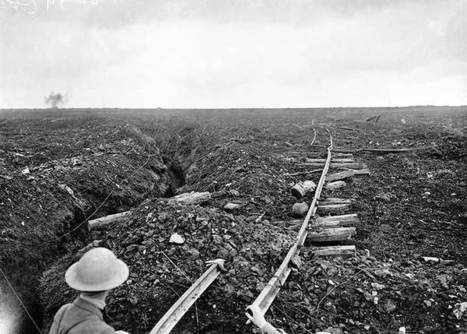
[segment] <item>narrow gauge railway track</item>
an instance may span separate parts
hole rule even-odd
[[[314,194],[313,200],[301,225],[295,242],[292,246],[278,269],[252,304],[247,307],[245,316],[264,333],[271,334],[280,334],[285,332],[277,329],[265,319],[265,315],[271,305],[289,276],[293,268],[298,268],[300,263],[299,253],[306,240],[315,244],[323,243],[334,243],[350,239],[356,232],[356,228],[347,225],[358,222],[357,214],[331,215],[330,214],[337,212],[341,213],[350,207],[351,199],[327,198],[321,201],[321,196],[326,184],[326,189],[333,189],[346,184],[340,180],[356,175],[370,174],[365,164],[357,163],[353,160],[352,154],[343,153],[336,153],[333,159],[333,151],[334,147],[332,133],[328,130],[330,144],[327,148],[327,157],[323,159],[309,159],[301,166],[314,167],[322,167],[322,173]],[[348,245],[344,246],[328,246],[311,248],[315,256],[320,256],[346,255],[355,253],[355,245]],[[331,167],[345,170],[327,175]],[[318,217],[316,212],[330,215],[326,217]]]
[[[356,228],[348,225],[359,222],[357,214],[347,213],[352,201],[348,199],[332,198],[321,199],[322,192],[326,189],[332,190],[337,184],[342,185],[342,180],[355,175],[370,174],[365,164],[355,162],[351,153],[335,153],[333,159],[333,151],[334,147],[332,133],[326,129],[329,136],[329,145],[326,150],[327,154],[326,159],[308,159],[299,166],[308,167],[322,167],[321,177],[315,189],[313,198],[303,222],[296,220],[276,222],[298,228],[298,234],[282,263],[265,287],[251,305],[247,306],[245,314],[249,321],[256,325],[263,333],[272,334],[282,334],[286,332],[277,329],[265,319],[265,315],[288,278],[293,268],[298,268],[300,263],[299,253],[306,241],[316,245],[311,248],[315,256],[351,255],[355,253],[355,245],[347,245],[319,246],[320,243],[337,243],[350,239],[356,232]],[[194,303],[225,269],[223,259],[217,259],[207,262],[210,266],[203,274],[173,305],[152,329],[149,334],[169,334]],[[126,213],[96,219],[88,222],[90,228],[111,222],[121,220]],[[344,170],[336,173],[328,174],[331,168]],[[330,215],[336,212],[340,215]],[[317,216],[318,212],[324,216]],[[313,142],[316,138],[316,133]]]

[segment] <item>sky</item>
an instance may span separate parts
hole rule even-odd
[[[467,105],[467,0],[428,1],[404,0],[125,0],[0,0],[0,108],[45,107],[44,98],[52,92],[64,93],[67,107],[212,108],[255,107],[329,107],[360,106],[454,105]]]

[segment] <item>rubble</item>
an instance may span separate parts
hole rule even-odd
[[[183,244],[185,242],[185,238],[180,235],[181,234],[175,233],[170,236],[169,243],[178,244]],[[199,254],[199,252],[195,250],[197,253],[195,254]]]
[[[155,200],[144,203],[123,222],[115,225],[110,229],[93,230],[94,238],[101,240],[101,246],[110,248],[130,266],[130,279],[125,285],[112,294],[108,303],[109,313],[115,324],[134,333],[147,332],[176,300],[178,296],[200,276],[205,269],[204,262],[218,258],[224,259],[227,272],[221,275],[197,304],[200,321],[205,322],[209,319],[210,326],[232,330],[243,327],[244,321],[234,321],[235,315],[244,313],[244,305],[251,302],[280,263],[293,241],[292,236],[282,232],[280,227],[275,227],[263,222],[247,222],[245,217],[232,215],[216,208],[206,208],[165,200]],[[62,279],[64,271],[75,257],[66,256],[44,275],[42,282],[43,300],[48,320],[61,304],[70,300],[74,294],[65,284]],[[123,306],[126,312],[120,311]],[[184,326],[190,326],[189,321]]]
[[[292,210],[292,216],[298,218],[305,217],[308,211],[309,207],[309,206],[307,203],[303,202],[298,202],[300,203],[295,203],[292,207],[291,212]]]
[[[230,202],[226,204],[225,203],[224,210],[229,211],[233,211],[241,207],[241,204],[237,203],[234,203]]]
[[[292,188],[291,191],[292,194],[295,198],[300,199],[310,192],[314,192],[316,188],[316,184],[312,181],[311,180],[307,180],[305,181],[296,183]]]
[[[346,182],[344,181],[333,181],[335,182],[330,182],[326,183],[325,188],[326,189],[332,191],[332,190],[336,190],[338,189],[346,186]]]

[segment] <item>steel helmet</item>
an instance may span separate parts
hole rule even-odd
[[[109,290],[122,284],[128,278],[129,270],[126,264],[117,258],[113,252],[108,249],[102,247],[98,247],[90,250],[83,255],[80,260],[69,267],[65,274],[65,280],[68,285],[75,290],[88,292]]]

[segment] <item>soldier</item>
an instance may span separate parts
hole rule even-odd
[[[90,250],[83,255],[80,260],[69,267],[65,275],[65,281],[72,288],[81,292],[79,296],[72,303],[62,306],[55,315],[49,334],[128,334],[127,332],[121,331],[116,331],[104,321],[102,311],[106,305],[105,300],[110,290],[124,283],[128,277],[129,271],[127,265],[116,257],[112,251],[102,247],[97,247]]]

